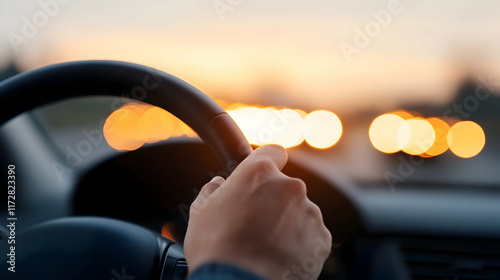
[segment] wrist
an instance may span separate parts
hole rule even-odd
[[[200,255],[188,265],[195,271],[210,264],[224,264],[224,265],[236,267],[243,270],[252,272],[261,279],[277,280],[281,279],[286,269],[275,260],[268,260],[264,257],[257,257],[247,253],[242,253],[241,251],[237,253],[216,254],[212,253],[206,256]]]
[[[255,274],[255,273],[241,267],[230,264],[217,262],[212,262],[200,266],[190,273],[189,280],[206,279],[221,279],[244,280],[267,280],[267,279]]]

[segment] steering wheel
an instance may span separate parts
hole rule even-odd
[[[130,63],[111,61],[82,61],[58,64],[44,67],[17,75],[0,83],[1,125],[21,113],[46,104],[70,98],[99,95],[104,96],[126,97],[158,106],[170,112],[190,126],[211,149],[228,175],[253,150],[239,128],[225,111],[211,99],[193,86],[171,75],[149,67]],[[180,245],[138,225],[113,219],[93,217],[68,217],[46,222],[19,233],[16,237],[16,244],[0,241],[0,263],[4,264],[13,262],[18,268],[14,274],[6,269],[0,270],[0,279],[135,279],[184,279],[187,275],[187,265]]]

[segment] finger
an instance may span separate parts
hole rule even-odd
[[[212,180],[204,185],[200,191],[200,192],[196,198],[192,203],[190,209],[190,217],[195,214],[202,210],[207,204],[209,201],[209,196],[221,186],[225,181],[225,179],[219,176],[215,176]]]
[[[247,166],[256,162],[257,161],[268,161],[272,163],[279,171],[285,166],[288,159],[287,153],[285,149],[281,146],[272,144],[273,145],[265,145],[258,148],[254,151],[244,160],[241,163],[235,170],[236,173],[238,169],[239,170],[245,170]]]
[[[212,179],[201,188],[200,192],[196,198],[191,205],[191,206],[200,207],[206,204],[208,200],[208,199],[212,193],[216,190],[225,182],[224,178],[223,178],[219,176],[216,176],[212,178]]]
[[[216,176],[212,178],[210,182],[204,185],[201,190],[199,195],[204,195],[202,196],[208,197],[225,182],[225,179],[223,177],[219,176]]]

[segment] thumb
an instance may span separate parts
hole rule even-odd
[[[234,174],[242,173],[246,173],[249,171],[246,171],[248,166],[256,162],[263,161],[268,161],[272,163],[278,171],[282,170],[287,163],[288,157],[286,150],[282,146],[273,144],[269,144],[261,146],[254,151],[237,166],[233,173]],[[231,177],[235,177],[232,174],[228,179]]]

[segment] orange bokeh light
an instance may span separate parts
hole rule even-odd
[[[175,122],[175,118],[166,111],[158,107],[152,106],[145,110],[142,114],[139,119],[137,130],[140,135],[142,140],[146,143],[152,143],[166,139],[172,135],[174,131]]]
[[[397,110],[392,112],[388,113],[391,114],[392,114],[400,117],[405,120],[407,120],[415,116],[412,115],[412,114],[405,110]]]
[[[447,141],[447,137],[450,127],[444,120],[434,117],[426,119],[432,126],[434,130],[436,138],[433,144],[430,149],[425,152],[422,156],[425,157],[431,157],[439,155],[447,151],[449,147]]]
[[[120,151],[137,149],[145,143],[138,137],[135,127],[136,128],[139,117],[139,113],[129,108],[123,107],[110,114],[104,123],[103,132],[105,138],[108,144],[113,148]]]
[[[173,241],[176,241],[175,234],[175,225],[172,223],[165,223],[162,227],[161,231],[161,235],[164,237]]]
[[[256,145],[277,144],[287,148],[298,146],[306,139],[312,147],[320,149],[331,147],[340,139],[342,132],[342,125],[339,118],[332,112],[324,110],[315,111],[308,114],[301,109],[279,109],[272,107],[250,106],[239,103],[233,105],[218,99],[218,103],[224,107],[238,125],[249,142]],[[124,105],[109,116],[105,123],[104,136],[109,145],[118,151],[134,150],[147,143],[154,143],[172,137],[184,136],[193,137],[197,134],[188,126],[166,111],[158,107],[147,104],[140,104],[133,102]]]
[[[452,152],[459,157],[464,158],[470,158],[475,156],[480,153],[483,148],[485,144],[485,135],[483,129],[477,123],[470,121],[462,121],[454,124],[450,129],[447,136],[448,144]]]
[[[187,125],[165,110],[161,108],[147,104],[140,104],[132,102],[124,105],[109,115],[104,124],[103,133],[106,140],[109,145],[116,150],[121,151],[128,151],[138,149],[144,144],[157,142],[172,137],[185,135],[189,137],[197,136]]]
[[[369,137],[372,144],[376,149],[384,153],[393,153],[401,151],[411,155],[417,155],[426,158],[433,157],[444,153],[449,149],[456,155],[463,158],[469,158],[478,154],[483,148],[485,144],[485,137],[484,132],[479,125],[471,121],[461,121],[454,119],[448,119],[444,120],[438,117],[422,118],[418,112],[410,112],[403,110],[399,110],[383,114],[374,119],[371,124],[369,130]]]
[[[398,129],[397,136],[397,142],[403,152],[412,155],[419,155],[424,153],[430,149],[433,145],[435,141],[435,133],[432,125],[428,121],[424,119],[419,117],[414,117],[416,118],[411,118],[405,121],[408,126],[402,126]]]

